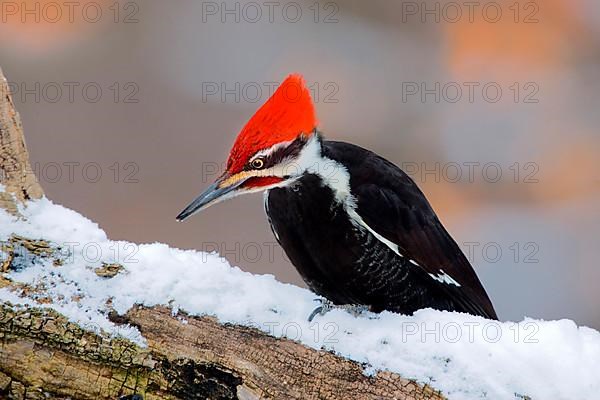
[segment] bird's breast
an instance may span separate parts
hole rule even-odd
[[[265,207],[274,234],[289,258],[311,289],[337,303],[364,303],[364,297],[369,290],[374,292],[390,278],[386,271],[398,271],[398,268],[385,268],[392,263],[402,262],[396,254],[364,228],[353,222],[344,205],[337,200],[332,189],[325,185],[318,175],[306,175],[290,187],[271,189],[267,195]]]

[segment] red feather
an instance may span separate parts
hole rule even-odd
[[[314,107],[309,91],[305,84],[303,77],[299,74],[289,75],[273,94],[251,118],[240,132],[232,148],[227,164],[227,169],[230,174],[234,174],[242,170],[247,161],[258,151],[268,148],[278,143],[295,140],[300,134],[311,135],[317,125]]]
[[[268,176],[264,177],[255,177],[251,178],[244,182],[243,187],[248,189],[255,188],[262,188],[274,184],[282,182],[284,179],[276,176]]]

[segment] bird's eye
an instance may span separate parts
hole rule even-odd
[[[257,170],[263,168],[265,164],[264,160],[261,158],[257,158],[253,160],[252,159],[251,164],[252,168],[257,169]]]

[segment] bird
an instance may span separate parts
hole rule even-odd
[[[316,315],[338,308],[357,314],[367,311],[378,313],[386,311],[408,315],[425,308],[466,313],[494,320],[498,318],[491,301],[467,258],[442,224],[425,196],[411,177],[394,164],[371,151],[350,143],[326,140],[319,128],[312,96],[301,74],[290,74],[277,88],[240,131],[229,154],[223,174],[183,210],[176,218],[180,222],[194,214],[222,201],[247,193],[264,192],[264,206],[273,234],[310,290],[317,294],[321,303],[310,316],[309,321]]]

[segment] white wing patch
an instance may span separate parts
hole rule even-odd
[[[458,287],[462,286],[455,280],[441,269],[440,268],[440,273],[436,274],[438,275],[433,274],[429,274],[433,279],[441,283],[443,283],[455,285]]]

